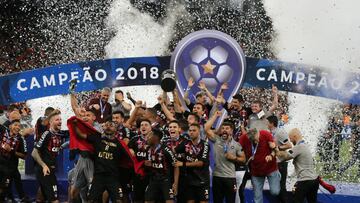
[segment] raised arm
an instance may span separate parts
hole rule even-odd
[[[274,85],[272,85],[272,89],[273,99],[272,104],[269,110],[270,113],[273,113],[276,109],[278,106],[278,90],[276,86]]]
[[[130,111],[131,111],[132,108],[131,104],[123,100],[122,102],[121,100],[121,103],[123,106],[125,110]]]
[[[191,102],[189,98],[189,92],[192,87],[195,83],[192,77],[190,77],[188,81],[188,86],[184,94],[184,100],[187,105],[190,105]]]
[[[136,102],[132,97],[130,93],[131,92],[127,92],[126,94],[128,99],[133,103],[134,106],[136,103]]]
[[[218,93],[217,96],[222,96],[223,98],[223,95],[224,91],[228,89],[228,85],[226,82],[222,84]]]
[[[222,113],[221,111],[216,110],[215,112],[206,123],[204,127],[205,132],[207,136],[210,140],[215,140],[215,136],[216,136],[215,132],[211,129],[216,120]]]
[[[209,104],[212,105],[214,103],[215,99],[215,98],[212,94],[207,88],[204,82],[202,81],[200,81],[199,84],[198,88],[199,87],[203,92],[204,90],[206,94],[209,99]]]
[[[80,107],[79,108],[78,102],[74,93],[71,93],[70,96],[71,106],[74,113],[76,117],[80,117],[80,115],[79,111]]]
[[[179,113],[183,113],[186,109],[183,105],[183,104],[180,100],[179,96],[178,95],[177,89],[176,89],[172,92],[173,96],[174,104],[174,108],[175,112]]]
[[[171,121],[176,120],[174,116],[172,114],[168,109],[165,102],[164,101],[162,97],[158,97],[158,101],[161,106],[161,108],[168,120]]]
[[[130,127],[135,120],[137,116],[137,114],[139,110],[142,106],[143,105],[142,101],[138,100],[140,101],[136,101],[135,105],[135,109],[134,110],[131,114],[130,117],[125,124],[126,127]]]

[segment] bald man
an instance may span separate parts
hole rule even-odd
[[[103,88],[101,92],[100,98],[91,99],[88,105],[88,109],[93,110],[94,110],[96,118],[96,121],[101,124],[105,122],[106,118],[108,118],[112,113],[112,107],[108,101],[111,93],[111,89],[106,87],[107,88]]]
[[[317,192],[319,187],[319,183],[318,176],[315,171],[315,167],[313,159],[309,145],[304,142],[302,134],[299,129],[295,128],[289,132],[289,138],[292,143],[295,146],[288,151],[280,151],[277,147],[275,150],[278,157],[282,160],[288,160],[293,159],[293,163],[295,167],[295,172],[297,176],[297,181],[295,185],[294,202],[297,203],[303,203],[306,198],[308,203],[317,203]]]

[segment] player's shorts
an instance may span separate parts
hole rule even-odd
[[[174,193],[172,189],[172,184],[170,180],[168,179],[159,179],[151,178],[149,184],[146,188],[145,193],[145,199],[146,201],[150,201],[173,200],[174,198]]]
[[[85,187],[87,187],[91,182],[93,178],[94,170],[94,164],[92,159],[91,158],[79,156],[79,158],[73,172],[74,173],[72,181],[71,181],[74,185],[74,187],[80,190]]]
[[[190,185],[186,185],[185,193],[186,195],[186,200],[204,201],[209,201],[209,194],[210,186],[208,185],[202,185],[198,186]]]
[[[92,202],[96,202],[99,196],[99,194],[102,194],[105,190],[108,191],[110,198],[112,202],[116,202],[118,200],[123,200],[125,195],[121,186],[121,184],[119,180],[119,177],[115,177],[110,175],[100,174],[95,174],[92,182],[89,187],[88,194],[88,199]]]
[[[133,179],[133,189],[132,187],[133,194],[133,198],[132,196],[133,201],[144,201],[145,199],[145,191],[148,184],[149,184],[149,180],[146,178],[142,178],[138,175],[136,175]]]
[[[8,187],[10,183],[11,177],[11,173],[12,175],[11,171],[7,170],[6,171],[6,166],[2,165],[0,165],[1,169],[0,167],[0,188],[8,188]]]
[[[40,167],[39,165],[35,166],[35,172],[36,178],[39,182],[42,193],[46,201],[53,201],[58,200],[57,177],[56,179],[55,170],[51,169],[50,170],[50,175],[48,175],[44,176],[41,165]]]

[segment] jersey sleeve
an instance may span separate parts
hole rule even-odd
[[[49,140],[50,134],[50,132],[49,131],[45,131],[41,136],[38,142],[37,141],[34,147],[37,149],[41,149],[45,146],[46,146]]]
[[[27,153],[27,147],[26,140],[24,138],[20,138],[19,141],[19,146],[17,150],[17,152],[19,152],[25,154]]]
[[[241,143],[237,143],[236,146],[236,156],[240,156],[243,151],[243,149],[241,145],[239,144]]]
[[[164,147],[165,151],[164,149],[165,152],[165,155],[170,164],[173,165],[177,162],[175,161],[177,161],[173,152],[166,146]]]
[[[201,156],[197,158],[202,161],[207,165],[209,164],[209,149],[210,151],[209,144],[206,142],[204,142],[204,146],[202,152],[198,154]]]

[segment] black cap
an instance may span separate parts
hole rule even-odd
[[[235,94],[233,97],[233,99],[236,99],[242,102],[244,101],[243,96],[240,94]]]

